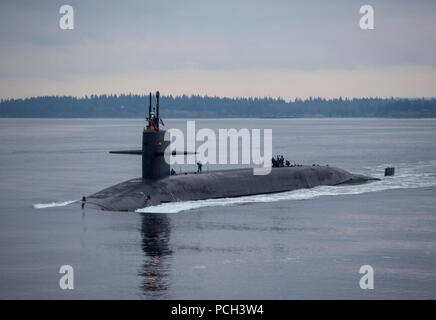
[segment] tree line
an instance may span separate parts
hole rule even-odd
[[[332,99],[318,98],[297,99],[286,101],[281,98],[272,98],[268,97],[260,98],[253,97],[247,98],[233,98],[192,95],[172,96],[173,95],[161,96],[160,102],[162,118],[189,118],[264,117],[278,118],[283,117],[418,117],[436,117],[436,98],[405,99],[393,98],[336,98]],[[0,117],[33,117],[56,118],[145,118],[148,111],[148,95],[126,94],[117,95],[115,94],[109,95],[104,94],[81,97],[63,96],[43,96],[20,99],[0,99]]]

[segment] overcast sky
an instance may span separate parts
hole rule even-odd
[[[288,98],[313,96],[332,97],[392,96],[409,97],[436,96],[436,0],[405,1],[399,0],[266,1],[218,0],[213,1],[77,0],[50,0],[46,1],[2,0],[0,4],[0,98],[23,97],[38,95],[70,95],[81,96],[96,93],[146,93],[151,90],[159,90],[164,94],[193,94],[227,96],[268,96]],[[61,30],[59,26],[59,7],[69,3],[74,9],[75,30]],[[375,30],[360,30],[360,5],[371,4],[375,12]]]

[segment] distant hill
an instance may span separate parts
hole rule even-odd
[[[270,117],[274,118],[289,117],[398,117],[402,118],[417,117],[436,117],[436,99],[384,99],[380,98],[336,99],[311,98],[303,100],[286,101],[280,98],[233,98],[190,96],[183,95],[175,97],[171,96],[162,96],[160,101],[162,118],[200,118],[251,117]],[[90,118],[144,118],[148,108],[148,95],[132,95],[92,95],[88,97],[79,98],[67,96],[45,96],[22,99],[1,99],[0,104],[0,117]]]

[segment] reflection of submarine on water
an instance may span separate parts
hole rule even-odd
[[[166,257],[171,255],[173,251],[169,248],[170,230],[170,222],[168,217],[164,214],[155,214],[151,213],[146,215],[142,215],[141,233],[142,243],[141,241],[142,247],[145,257],[143,268],[138,274],[143,278],[141,288],[146,295],[156,295],[161,293],[167,289],[168,264]]]
[[[310,166],[273,168],[268,175],[253,175],[252,169],[239,169],[212,171],[200,174],[170,175],[170,166],[164,158],[165,151],[170,142],[164,139],[165,131],[159,131],[159,92],[156,92],[156,113],[152,113],[151,92],[150,96],[148,124],[144,129],[142,137],[142,150],[112,151],[110,153],[142,155],[142,178],[132,179],[108,188],[87,197],[87,206],[95,207],[102,210],[119,211],[130,211],[167,202],[183,201],[245,196],[289,191],[304,188],[309,188],[321,185],[337,185],[353,182],[365,182],[374,178],[353,174],[338,168],[326,166]]]

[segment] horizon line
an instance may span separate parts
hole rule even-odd
[[[299,97],[296,96],[286,99],[280,96],[272,97],[274,96],[226,96],[194,94],[195,93],[187,94],[178,94],[174,95],[169,93],[167,94],[160,94],[160,98],[165,97],[180,98],[185,96],[189,98],[195,97],[204,98],[209,98],[228,99],[232,100],[239,99],[257,99],[262,100],[267,99],[278,100],[282,100],[287,103],[294,102],[297,100],[306,101],[312,99],[322,99],[327,101],[336,100],[372,99],[391,100],[431,100],[436,99],[436,96],[411,96],[407,97],[393,96],[353,96],[355,97],[348,96],[326,97],[319,96]],[[42,98],[72,98],[80,100],[85,99],[89,99],[93,96],[101,97],[104,96],[116,96],[117,98],[121,96],[131,96],[148,97],[150,93],[106,93],[78,95],[43,95],[19,97],[0,97],[0,103],[16,100],[26,100]],[[154,97],[155,92],[151,92]]]

